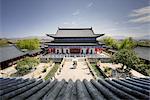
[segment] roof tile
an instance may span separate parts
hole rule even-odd
[[[150,85],[150,79],[149,77],[147,78],[140,78],[118,79],[112,79],[114,80],[104,79],[95,80],[87,81],[85,78],[83,81],[77,80],[74,82],[70,79],[68,82],[64,80],[60,81],[56,80],[54,80],[50,82],[50,80],[46,81],[31,79],[20,79],[12,78],[14,79],[8,78],[0,78],[0,86],[5,86],[5,88],[0,88],[0,92],[1,100],[5,100],[9,99],[14,100],[25,100],[23,99],[32,100],[58,100],[106,100],[120,100],[124,99],[129,100],[127,99],[133,100],[140,99],[145,100],[149,100],[150,98],[149,96],[150,92],[149,83]],[[17,82],[16,83],[16,84],[13,83]]]

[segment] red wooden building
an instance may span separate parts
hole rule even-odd
[[[97,37],[98,38],[104,35],[105,34],[95,34],[92,28],[58,28],[57,32],[55,33],[57,34],[48,34],[46,35],[50,37],[54,39],[52,40],[54,41],[47,43],[46,44],[48,48],[48,53],[53,54],[93,54],[102,53],[100,52],[104,49],[103,46],[104,44],[100,42],[97,41]]]

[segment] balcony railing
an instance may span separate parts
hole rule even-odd
[[[94,58],[110,58],[110,56],[103,53],[99,54],[52,54],[42,55],[39,57],[44,58],[58,58],[71,57],[81,57]]]

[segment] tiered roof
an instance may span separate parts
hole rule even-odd
[[[46,35],[54,38],[57,37],[99,37],[105,35],[103,34],[94,34],[93,29],[91,28],[58,28],[57,32],[55,33],[57,34],[48,34]]]
[[[104,44],[99,42],[95,39],[97,38],[104,35],[105,34],[96,34],[94,33],[92,28],[58,28],[58,29],[56,33],[57,34],[47,34],[47,36],[49,36],[53,38],[55,38],[53,39],[55,40],[50,43],[45,43],[46,45],[53,46],[97,46],[102,45]]]
[[[135,78],[123,79],[119,80],[115,79],[111,80],[107,79],[106,80],[100,79],[98,81],[94,80],[88,81],[86,79],[82,81],[78,80],[74,82],[70,79],[67,83],[65,80],[59,81],[56,80],[52,81],[48,80],[44,82],[42,80],[28,79],[18,79],[12,78],[14,79],[6,78],[0,78],[0,90],[1,100],[5,100],[9,99],[14,100],[60,100],[138,100],[136,99],[145,100],[149,100],[150,89],[149,84],[150,86],[150,78]]]

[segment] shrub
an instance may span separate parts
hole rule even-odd
[[[30,72],[30,70],[39,64],[39,59],[34,58],[30,58],[28,57],[26,58],[25,58],[22,60],[18,62],[17,61],[17,66],[15,67],[18,73],[18,74],[23,75],[29,72]]]
[[[18,74],[23,75],[29,72],[31,68],[29,67],[31,66],[25,65],[21,65],[21,68],[20,66],[16,66],[16,71],[17,69]]]
[[[100,71],[99,73],[98,67],[95,63],[91,63],[91,65],[93,69],[96,73],[96,74],[99,78],[100,74]]]
[[[111,76],[112,72],[112,69],[108,67],[105,67],[104,71],[107,76]]]
[[[139,64],[135,67],[135,71],[136,70],[141,73],[147,76],[150,76],[150,65],[144,64]]]

